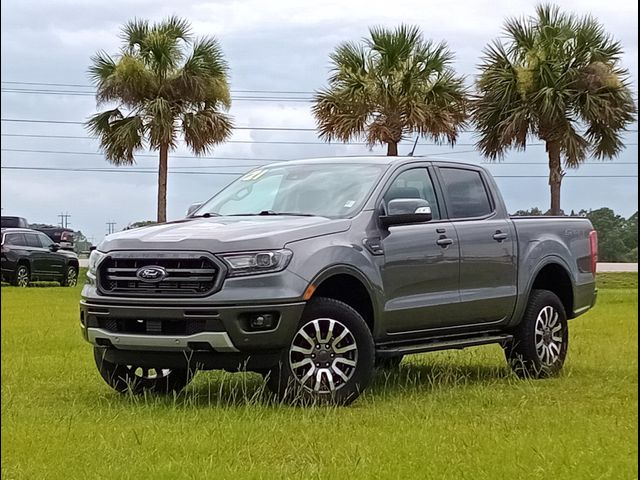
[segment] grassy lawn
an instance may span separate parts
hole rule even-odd
[[[384,478],[518,479],[637,478],[638,365],[637,274],[600,274],[598,307],[571,323],[569,358],[561,377],[542,381],[520,381],[509,372],[499,346],[427,354],[406,358],[397,374],[377,374],[374,386],[350,408],[319,407],[307,409],[271,404],[258,375],[201,372],[183,394],[172,398],[118,396],[103,383],[94,366],[90,347],[81,340],[78,327],[79,288],[2,288],[2,478],[46,479],[141,478],[168,479],[229,478]]]

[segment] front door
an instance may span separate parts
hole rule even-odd
[[[65,260],[63,255],[51,250],[52,245],[54,244],[53,240],[45,234],[38,232],[37,234],[38,244],[40,245],[42,253],[46,260],[46,274],[51,277],[58,277],[64,272]]]
[[[385,322],[387,333],[394,334],[425,330],[438,326],[449,315],[454,312],[459,304],[459,259],[458,242],[455,230],[451,222],[441,219],[441,211],[429,170],[425,167],[413,167],[399,172],[388,187],[380,202],[380,208],[384,211],[386,204],[394,198],[421,198],[428,201],[431,207],[433,216],[432,221],[423,223],[391,226],[385,230],[381,229],[381,242],[384,254],[384,264],[382,270],[382,277],[385,295]]]
[[[468,324],[499,323],[509,318],[514,309],[517,292],[516,284],[517,264],[515,245],[516,241],[512,223],[504,212],[499,212],[497,203],[490,193],[487,182],[482,171],[477,169],[457,167],[440,167],[439,171],[447,202],[447,210],[457,234],[460,247],[460,298],[462,310],[466,313],[459,320]]]

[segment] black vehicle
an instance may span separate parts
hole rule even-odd
[[[74,253],[62,250],[59,245],[42,232],[23,228],[2,228],[0,232],[1,242],[1,269],[2,279],[16,286],[27,287],[32,280],[49,280],[58,281],[64,286],[76,286],[79,268],[78,258]]]
[[[22,217],[12,216],[1,216],[1,228],[29,228],[29,225],[26,219]]]
[[[74,251],[74,231],[70,229],[61,227],[47,226],[32,226],[33,229],[41,232],[47,235],[54,242],[59,244],[61,249],[65,250]]]

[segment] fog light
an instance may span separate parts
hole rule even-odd
[[[251,314],[249,324],[251,329],[258,330],[266,330],[274,328],[275,319],[274,315],[270,313],[266,313],[262,314]]]

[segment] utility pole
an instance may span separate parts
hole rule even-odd
[[[62,213],[58,214],[59,219],[60,217],[60,221],[59,223],[62,228],[67,228],[69,224],[68,221],[68,220],[71,216],[68,212],[66,213]]]
[[[106,222],[106,223],[108,230],[107,235],[111,234],[115,232],[115,228],[116,222],[114,221],[110,221],[112,222]]]

